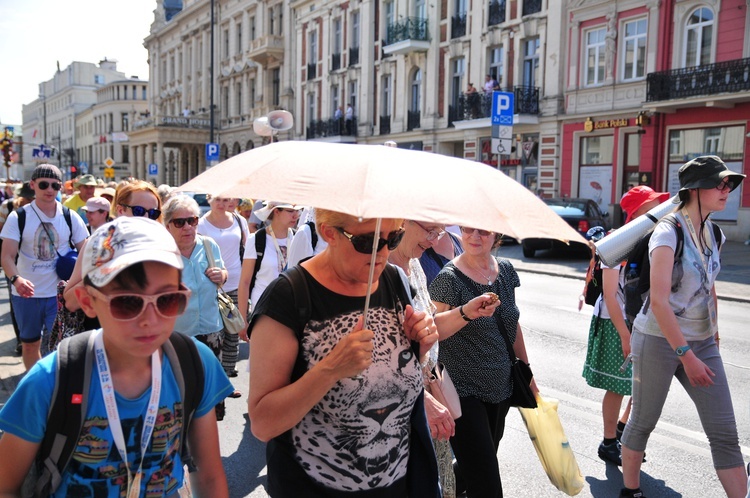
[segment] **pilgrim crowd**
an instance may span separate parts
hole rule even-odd
[[[251,431],[266,444],[267,491],[273,497],[502,497],[503,491],[497,454],[516,389],[511,374],[518,361],[529,363],[515,292],[522,282],[510,261],[495,256],[503,235],[479,228],[405,219],[363,219],[339,212],[277,200],[255,200],[212,196],[205,214],[193,198],[171,187],[131,178],[108,185],[88,174],[66,183],[56,165],[37,165],[29,182],[3,188],[0,209],[0,260],[8,288],[17,346],[27,372],[0,414],[0,496],[19,494],[31,475],[50,466],[37,461],[46,448],[49,416],[59,385],[62,358],[75,358],[75,345],[86,353],[85,388],[69,401],[82,412],[79,427],[63,435],[75,444],[45,493],[57,496],[184,496],[187,489],[198,495],[229,496],[218,441],[227,398],[247,398]],[[714,281],[720,269],[719,251],[724,238],[707,216],[725,208],[727,195],[745,180],[716,157],[704,155],[680,168],[679,206],[655,228],[650,241],[651,297],[631,324],[623,312],[624,263],[603,270],[603,291],[594,309],[583,375],[590,386],[603,390],[601,459],[623,470],[621,497],[641,497],[640,470],[649,436],[656,426],[673,377],[677,378],[700,412],[718,478],[729,498],[746,497],[747,480],[732,403],[720,353]],[[670,197],[640,185],[625,193],[620,203],[630,222]],[[184,356],[170,354],[175,332],[188,337],[200,383],[188,414],[185,369]],[[236,376],[240,340],[250,342],[248,391],[234,389],[227,378]],[[523,387],[538,395],[536,380]]]

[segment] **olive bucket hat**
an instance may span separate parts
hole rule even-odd
[[[697,188],[704,189],[716,188],[726,177],[732,184],[730,192],[738,187],[746,175],[733,172],[726,165],[718,156],[700,156],[688,162],[681,166],[678,172],[680,187],[678,193],[680,201],[686,201],[688,197],[688,190]]]

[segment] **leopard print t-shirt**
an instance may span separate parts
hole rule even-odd
[[[406,475],[409,452],[411,411],[423,388],[419,363],[403,330],[403,307],[390,291],[385,276],[381,275],[378,288],[372,295],[368,326],[375,332],[373,363],[358,379],[347,378],[339,381],[295,427],[274,441],[283,452],[268,459],[269,483],[287,488],[290,497],[294,490],[301,491],[306,487],[289,479],[289,465],[299,465],[314,483],[326,488],[347,492],[368,491],[368,498],[375,489],[400,489]],[[259,301],[255,316],[264,314],[294,330],[300,340],[298,363],[309,369],[327,355],[340,340],[352,330],[364,307],[364,297],[343,296],[325,288],[303,269],[310,290],[311,306],[310,321],[303,323],[295,307],[291,286],[285,279],[278,279],[272,283]],[[303,492],[300,496],[310,496]]]
[[[499,316],[511,342],[515,342],[517,325],[520,313],[515,301],[515,288],[520,286],[520,280],[511,263],[507,260],[498,258],[499,274],[491,285],[481,284],[473,281],[469,288],[458,275],[461,271],[451,262],[444,267],[429,286],[431,300],[455,307],[459,307],[480,294],[487,292],[495,292],[499,297],[501,305],[496,308],[494,316],[479,318],[468,323],[452,336],[440,342],[439,358],[449,372],[460,397],[475,397],[488,403],[498,403],[508,398],[512,392],[512,384],[510,378],[511,360],[508,354],[506,343],[498,327],[497,316]]]

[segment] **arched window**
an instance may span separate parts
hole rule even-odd
[[[252,140],[248,140],[245,150],[247,151],[248,150],[254,149],[254,144]]]
[[[237,142],[235,142],[233,146],[233,150],[232,154],[233,156],[237,155],[241,153],[241,148],[239,143]]]
[[[421,108],[420,100],[421,92],[421,88],[422,78],[421,69],[416,69],[412,75],[411,84],[410,101],[410,105],[409,109],[413,112],[419,112]]]
[[[711,63],[711,54],[713,37],[714,17],[713,13],[709,8],[703,7],[696,10],[688,17],[685,28],[685,36],[684,40],[685,46],[683,64],[684,67],[700,66]]]

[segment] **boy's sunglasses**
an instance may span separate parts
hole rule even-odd
[[[193,227],[197,226],[198,222],[199,222],[199,218],[194,216],[195,217],[179,218],[175,218],[170,221],[176,228],[180,229],[184,227],[186,223],[190,226]]]
[[[54,190],[58,191],[62,188],[62,184],[58,182],[39,181],[38,180],[37,185],[41,190],[45,190],[49,188],[51,186]]]
[[[348,238],[357,252],[365,254],[372,254],[375,233],[370,233],[357,235],[353,235],[347,232],[342,227],[335,227],[338,231]],[[402,239],[404,234],[404,228],[399,228],[399,229],[389,233],[387,239],[379,238],[377,248],[377,252],[387,245],[390,252],[398,246]]]
[[[183,313],[192,292],[180,283],[180,290],[167,292],[151,295],[119,293],[105,295],[94,287],[86,286],[87,290],[90,295],[108,304],[111,315],[115,320],[128,321],[138,318],[145,310],[148,304],[153,304],[158,314],[164,318],[173,318]]]
[[[487,236],[492,232],[485,230],[477,229],[469,227],[463,227],[463,226],[460,228],[463,233],[467,235],[472,235],[475,231],[479,234],[478,235],[483,237]]]
[[[141,206],[134,206],[123,204],[119,204],[122,206],[131,209],[133,215],[137,217],[142,217],[147,215],[149,219],[153,220],[157,220],[161,214],[161,211],[158,209],[147,209]]]

